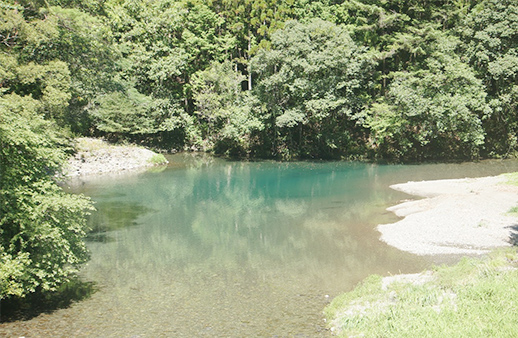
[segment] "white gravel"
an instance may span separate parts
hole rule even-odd
[[[388,209],[403,218],[396,223],[379,225],[378,229],[381,233],[381,240],[401,250],[420,255],[447,254],[483,254],[495,248],[509,246],[511,237],[516,235],[518,228],[518,217],[507,215],[508,211],[513,207],[518,206],[518,187],[504,184],[506,178],[502,176],[471,179],[465,179],[411,182],[391,186],[391,188],[416,196],[425,198],[404,202]]]

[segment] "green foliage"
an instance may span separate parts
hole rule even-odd
[[[196,73],[193,78],[192,85],[193,98],[202,138],[206,140],[206,148],[214,148],[216,152],[234,156],[239,155],[243,156],[250,147],[252,132],[261,130],[263,126],[261,122],[253,113],[254,100],[250,93],[241,91],[241,83],[245,80],[244,76],[232,69],[232,65],[229,61],[221,63],[217,62],[213,63],[209,69]]]
[[[206,150],[236,156],[331,158],[367,155],[398,160],[410,160],[510,155],[518,144],[518,121],[516,117],[518,59],[516,50],[518,7],[512,0],[407,1],[255,0],[240,1],[216,0],[206,2],[194,0],[21,1],[7,0],[0,7],[0,93],[32,97],[41,102],[45,117],[76,133],[150,142],[166,148]]]
[[[172,106],[168,100],[155,98],[141,94],[135,88],[131,88],[124,92],[113,92],[101,95],[95,98],[86,109],[93,119],[97,129],[106,133],[119,134],[152,134],[164,131],[170,131],[181,126],[182,122],[179,112],[179,108]]]
[[[448,159],[452,154],[456,157],[471,158],[477,157],[484,142],[485,133],[482,127],[482,121],[491,115],[491,109],[487,103],[483,85],[468,65],[462,62],[454,53],[455,47],[458,43],[456,39],[436,32],[433,40],[429,42],[431,53],[423,60],[424,64],[415,71],[395,72],[391,74],[392,80],[387,90],[386,95],[373,104],[365,120],[372,133],[373,146],[381,156],[392,158],[408,158],[422,160],[428,157]]]
[[[0,298],[25,295],[36,291],[53,290],[67,281],[88,257],[83,240],[86,228],[85,217],[90,205],[89,200],[81,196],[64,194],[50,176],[59,172],[66,155],[63,149],[65,142],[55,123],[65,125],[72,96],[71,83],[75,74],[70,71],[72,64],[66,57],[75,57],[62,48],[63,19],[37,2],[24,3],[25,8],[13,2],[2,2],[0,9],[0,37],[3,41],[0,50],[0,133]]]
[[[190,76],[197,71],[206,68],[212,60],[222,60],[227,50],[233,46],[233,39],[227,34],[220,34],[223,22],[221,17],[216,14],[203,4],[179,1],[162,1],[154,0],[145,4],[133,1],[107,1],[107,14],[116,38],[118,46],[124,58],[120,63],[124,76],[134,80],[139,91],[145,94],[154,93],[156,97],[165,98],[180,97],[184,94],[182,85],[189,82]]]
[[[44,120],[39,110],[44,109],[46,103],[29,97],[22,97],[16,94],[0,96],[0,258],[0,298],[15,296],[22,296],[37,290],[53,290],[66,281],[77,271],[77,267],[88,258],[87,251],[83,241],[86,229],[85,216],[90,207],[89,200],[82,196],[65,194],[54,182],[50,176],[59,170],[66,153],[59,149],[63,141],[52,124]]]
[[[514,1],[502,0],[486,0],[479,3],[466,17],[461,27],[463,36],[469,39],[467,53],[471,61],[482,73],[490,84],[489,92],[493,93],[499,90],[501,86],[506,86],[516,81],[518,74],[516,50],[517,52],[516,41],[518,34],[518,6]]]
[[[38,60],[58,59],[66,63],[70,71],[71,77],[70,87],[72,96],[71,100],[72,106],[68,123],[73,123],[69,120],[74,118],[78,111],[100,91],[111,89],[116,85],[112,79],[115,66],[115,60],[120,57],[118,52],[113,46],[113,36],[109,28],[101,18],[88,14],[78,9],[63,8],[55,6],[40,11],[46,18],[50,17],[55,18],[59,36],[36,50],[33,57]]]
[[[314,20],[306,24],[293,21],[287,23],[285,28],[273,34],[271,49],[259,51],[253,62],[253,68],[258,74],[258,83],[255,91],[264,108],[262,118],[267,126],[267,136],[272,145],[272,152],[282,157],[331,157],[350,152],[357,132],[354,120],[364,104],[370,66],[365,49],[357,46],[350,36],[347,28],[320,20]]]
[[[154,165],[165,164],[168,162],[164,155],[160,154],[156,154],[148,160],[150,161],[149,162]]]
[[[47,113],[61,125],[77,131],[85,131],[89,127],[89,122],[82,113],[82,109],[99,89],[110,86],[114,55],[109,31],[101,20],[77,9],[64,9],[60,7],[48,7],[33,2],[25,8],[15,4],[0,8],[3,23],[0,27],[0,38],[4,38],[0,59],[8,59],[8,64],[1,63],[0,68],[9,67],[11,72],[0,71],[1,81],[4,92],[15,92],[21,95],[31,95],[38,100],[43,95],[48,106]]]
[[[380,277],[371,278],[352,292],[336,298],[325,311],[340,336],[360,335],[365,336],[404,337],[424,336],[429,337],[458,336],[474,337],[491,336],[513,336],[518,333],[517,316],[514,305],[518,299],[516,288],[518,277],[516,249],[498,251],[486,260],[464,259],[453,267],[438,267],[434,269],[431,280],[424,279],[420,282],[414,283],[402,281],[392,283],[383,289]]]
[[[500,154],[507,155],[517,144],[518,121],[516,116],[518,97],[518,48],[516,44],[518,37],[518,5],[515,1],[503,0],[486,0],[479,3],[464,19],[463,23],[458,27],[460,35],[467,41],[466,56],[477,71],[484,82],[494,112],[491,117],[486,121],[484,126],[488,133],[490,140],[489,154]]]
[[[12,254],[8,254],[3,247],[0,247],[0,300],[8,296],[22,296],[27,293],[26,289],[25,280],[29,278],[26,275],[26,267],[30,265],[29,254],[25,252],[21,252],[13,256]]]

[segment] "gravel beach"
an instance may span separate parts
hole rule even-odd
[[[392,188],[423,199],[407,201],[387,209],[403,219],[395,223],[378,225],[378,229],[381,233],[381,240],[401,250],[420,255],[450,254],[477,255],[486,253],[494,248],[509,246],[516,240],[518,231],[518,216],[508,214],[511,208],[518,206],[518,186],[504,184],[508,179],[504,176],[482,178],[411,182],[390,186]]]
[[[148,149],[131,145],[127,146],[111,145],[101,139],[89,138],[80,138],[76,140],[76,153],[73,157],[69,159],[65,173],[67,177],[74,177],[97,174],[115,173],[141,169],[160,164],[164,164],[168,162],[160,155]]]

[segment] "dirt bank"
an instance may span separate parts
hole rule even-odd
[[[518,232],[518,216],[507,214],[511,208],[518,206],[518,186],[504,184],[507,180],[505,176],[483,178],[411,182],[391,186],[392,188],[424,199],[407,201],[387,209],[404,218],[395,223],[379,225],[378,229],[381,233],[381,240],[399,249],[420,255],[445,254],[483,254],[497,247],[510,246]]]

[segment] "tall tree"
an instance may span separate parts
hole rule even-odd
[[[61,138],[50,122],[44,120],[39,112],[44,104],[27,96],[23,97],[16,94],[0,96],[0,299],[13,296],[24,296],[30,292],[54,290],[76,273],[79,266],[87,260],[88,254],[83,240],[86,235],[86,214],[91,206],[87,198],[77,195],[66,194],[56,184],[50,176],[59,171],[66,154],[60,149],[65,141]]]
[[[288,22],[284,28],[273,34],[271,49],[262,49],[252,61],[259,78],[256,92],[264,107],[263,118],[266,128],[265,142],[272,142],[272,152],[281,157],[335,157],[352,152],[356,142],[361,136],[354,120],[363,107],[371,64],[366,54],[367,50],[356,45],[345,27],[317,19],[305,24],[294,21]]]
[[[501,154],[505,155],[518,148],[518,113],[518,43],[518,4],[511,0],[485,0],[476,5],[458,28],[460,36],[467,42],[466,56],[477,71],[485,84],[494,113],[485,121],[484,125],[488,133],[489,142],[487,151],[489,155]]]
[[[215,150],[216,152],[234,156],[248,156],[252,146],[254,132],[262,130],[263,124],[253,112],[258,104],[256,98],[249,93],[242,91],[241,84],[245,77],[240,73],[234,70],[230,61],[226,61],[222,63],[215,62],[206,70],[196,73],[192,81],[194,102],[196,108],[195,113],[202,132],[200,136],[200,142],[205,142],[202,148]]]
[[[165,141],[161,146],[168,147],[173,142],[177,146],[182,146],[184,141],[190,142],[195,138],[196,130],[190,81],[193,74],[208,67],[213,60],[222,61],[228,57],[229,50],[233,48],[234,39],[222,29],[224,20],[203,3],[195,1],[151,0],[147,1],[113,0],[106,2],[105,9],[115,40],[114,48],[120,52],[121,57],[117,65],[118,71],[116,77],[119,88],[100,92],[87,110],[95,121],[96,128],[104,133],[115,133],[119,136],[124,135],[134,138],[147,138]]]
[[[52,177],[59,172],[66,156],[63,146],[67,143],[56,126],[56,121],[63,121],[62,116],[67,110],[71,94],[71,79],[68,64],[53,56],[39,57],[41,51],[59,36],[58,21],[54,16],[42,17],[31,8],[27,10],[16,3],[3,3],[0,7],[0,34],[4,42],[0,47],[0,287],[0,298],[25,295],[38,290],[53,290],[70,278],[88,257],[84,241],[86,226],[85,217],[91,206],[88,199],[78,195],[65,194],[57,185]]]
[[[238,67],[247,75],[247,89],[251,90],[253,86],[252,76],[253,72],[250,61],[256,50],[261,47],[267,47],[272,33],[278,29],[283,27],[285,21],[289,20],[292,16],[292,10],[293,0],[284,1],[276,0],[246,0],[242,1],[224,0],[214,0],[210,2],[212,7],[219,13],[225,17],[226,24],[226,28],[235,37],[237,42],[233,51],[233,58],[237,63]]]
[[[423,50],[422,60],[419,67],[413,66],[410,70],[390,73],[392,80],[385,95],[373,104],[365,121],[372,133],[371,137],[375,151],[384,158],[421,160],[437,158],[446,159],[460,157],[468,159],[478,156],[484,143],[485,132],[482,127],[482,121],[491,115],[491,110],[486,101],[486,94],[481,81],[477,79],[474,70],[467,64],[462,62],[460,56],[455,53],[459,40],[440,31],[431,30],[426,39],[428,47]]]

